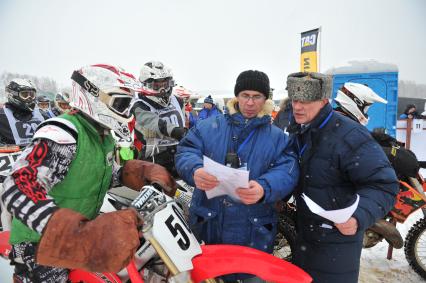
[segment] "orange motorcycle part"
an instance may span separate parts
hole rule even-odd
[[[415,189],[411,187],[408,183],[399,180],[400,186],[400,190],[397,196],[396,203],[390,212],[391,216],[395,218],[398,222],[403,223],[407,218],[411,214],[417,210],[426,206],[426,200],[425,196],[420,193]]]
[[[263,279],[269,282],[284,283],[307,283],[312,282],[312,278],[304,271],[300,268],[292,264],[267,253],[252,248],[233,245],[201,245],[202,253],[194,258],[192,262],[194,267],[191,272],[191,276],[195,283],[229,274],[238,273],[245,273],[254,275]]]

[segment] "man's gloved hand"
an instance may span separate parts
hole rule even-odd
[[[37,264],[73,269],[79,268],[93,272],[117,272],[126,266],[133,257],[139,245],[138,222],[137,212],[131,209],[127,209],[109,213],[102,214],[93,220],[89,221],[81,214],[70,209],[65,208],[61,208],[52,215],[44,230],[39,244],[37,249],[36,258]]]
[[[171,133],[171,137],[179,141],[185,136],[188,130],[186,129],[188,128],[180,127],[174,127]]]
[[[139,191],[145,184],[147,180],[150,183],[158,183],[165,188],[165,193],[170,196],[174,196],[176,185],[175,181],[167,170],[162,166],[150,162],[139,160],[127,160],[122,170],[121,180],[122,184],[130,188]]]

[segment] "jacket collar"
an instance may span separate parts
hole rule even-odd
[[[289,133],[299,134],[303,134],[304,133],[310,129],[317,129],[322,125],[325,120],[329,118],[330,112],[333,111],[332,106],[328,102],[320,111],[310,124],[302,129],[301,125],[296,123],[294,119],[292,119],[291,123],[288,129]]]

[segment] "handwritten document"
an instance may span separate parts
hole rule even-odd
[[[335,223],[344,223],[349,220],[349,219],[353,214],[358,206],[359,200],[359,196],[357,193],[357,197],[354,203],[350,206],[342,209],[332,210],[325,210],[306,195],[303,192],[302,197],[307,205],[311,211],[312,212]]]
[[[209,199],[215,197],[223,195],[228,195],[232,198],[236,200],[240,200],[239,196],[235,193],[237,188],[248,188],[249,176],[249,171],[245,170],[231,168],[224,165],[216,162],[209,158],[205,156],[203,158],[204,168],[206,172],[216,177],[219,181],[219,185],[212,189],[206,192],[206,194]]]

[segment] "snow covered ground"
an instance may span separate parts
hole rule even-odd
[[[402,282],[407,283],[413,283],[426,282],[411,269],[411,268],[406,261],[403,248],[398,250],[394,249],[392,261],[386,259],[388,245],[385,241],[369,249],[363,249],[362,255],[360,277],[359,283],[398,283]],[[0,258],[0,283],[12,283],[12,268],[9,266],[7,261]],[[422,216],[422,212],[420,210],[414,214],[403,224],[398,224],[398,228],[404,238],[411,226]]]

